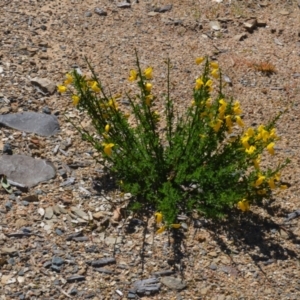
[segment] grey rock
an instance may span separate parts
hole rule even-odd
[[[53,216],[53,210],[51,206],[50,206],[46,208],[45,211],[45,216],[44,214],[45,219],[51,219]]]
[[[59,266],[63,265],[65,262],[61,257],[55,256],[52,258],[52,264]]]
[[[300,216],[300,209],[298,210],[297,210],[287,215],[287,218],[283,221],[286,222],[287,222],[295,218]]]
[[[113,274],[113,271],[103,268],[95,268],[94,270],[101,273],[108,274]]]
[[[85,220],[89,220],[89,218],[88,214],[84,212],[84,211],[76,207],[71,207],[71,211],[76,215],[81,218]]]
[[[172,4],[167,4],[169,5],[165,5],[159,8],[157,8],[153,11],[155,12],[164,13],[170,11],[171,11],[172,7]]]
[[[24,155],[4,155],[0,157],[0,174],[5,174],[10,181],[10,185],[16,183],[22,185],[26,187],[32,187],[38,184],[49,180],[55,177],[56,173],[55,168],[51,162],[45,160],[39,159],[35,159],[31,157]]]
[[[123,1],[125,2],[121,2],[117,3],[117,7],[122,8],[130,8],[131,6],[131,4],[130,3]]]
[[[221,28],[220,23],[217,21],[211,21],[209,24],[211,29],[215,31],[219,31]]]
[[[107,12],[100,8],[96,7],[94,11],[94,12],[100,16],[107,16]]]
[[[88,11],[89,12],[85,12],[85,17],[91,17],[92,15],[92,13]]]
[[[78,281],[83,281],[85,280],[85,276],[77,275],[73,275],[67,278],[66,279],[68,283],[72,283]]]
[[[139,280],[135,282],[134,281],[133,288],[129,290],[130,293],[147,294],[154,293],[159,291],[161,286],[159,282],[158,278],[148,278],[150,279]]]
[[[153,273],[152,275],[158,277],[170,275],[174,274],[174,270],[161,270],[163,271],[158,271]]]
[[[73,185],[75,182],[75,178],[73,177],[71,177],[69,178],[60,184],[60,187]]]
[[[55,229],[56,234],[60,236],[63,235],[63,232],[58,228]]]
[[[12,203],[11,201],[7,201],[5,204],[5,206],[6,210],[10,210],[11,209],[13,204]]]
[[[44,94],[52,95],[56,91],[56,87],[55,83],[50,80],[46,78],[40,78],[36,77],[31,79],[31,83],[40,91]]]
[[[5,154],[12,155],[13,153],[12,149],[11,144],[7,143],[5,145],[4,143],[3,149],[3,153]]]
[[[6,126],[12,128],[22,131],[31,133],[35,133],[42,136],[51,136],[57,133],[60,129],[60,127],[56,116],[52,115],[46,115],[42,113],[30,112],[24,112],[20,113],[16,113],[3,115],[0,115],[0,125]]]
[[[91,261],[89,261],[86,263],[94,267],[101,267],[105,265],[112,264],[116,263],[116,259],[114,258],[103,258],[103,259]]]
[[[185,288],[186,288],[186,283],[184,283],[181,279],[173,277],[169,276],[171,277],[163,277],[161,280],[161,282],[169,288],[175,290],[181,290]]]
[[[209,266],[211,270],[217,270],[217,265],[213,263]]]
[[[77,237],[73,238],[74,241],[81,242],[89,241],[89,238],[85,236],[81,237]]]
[[[48,106],[44,106],[46,107],[43,107],[42,112],[45,114],[51,114],[51,111]]]
[[[74,239],[75,238],[82,236],[84,234],[80,231],[75,233],[74,233],[67,236],[66,239],[68,241],[70,241]]]

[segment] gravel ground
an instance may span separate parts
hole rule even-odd
[[[300,90],[300,3],[296,1],[179,0],[167,1],[147,1],[47,0],[0,0],[0,114],[30,111],[57,115],[61,130],[53,136],[47,137],[3,127],[0,131],[0,150],[28,156],[50,160],[57,170],[56,177],[26,190],[15,186],[12,195],[0,190],[0,299],[155,299],[212,299],[216,300],[251,299],[300,299],[300,276],[299,267],[300,231],[298,213],[288,216],[300,208],[299,190]],[[135,48],[143,67],[153,66],[154,72],[153,88],[158,98],[165,92],[166,68],[164,62],[169,56],[173,64],[172,73],[173,98],[180,111],[190,103],[194,81],[199,72],[194,58],[206,55],[218,61],[228,82],[224,93],[240,101],[244,111],[244,120],[248,125],[264,123],[282,110],[289,109],[279,120],[277,128],[281,138],[276,147],[275,163],[289,157],[292,161],[282,174],[282,179],[290,184],[289,189],[275,195],[267,211],[255,206],[249,213],[216,224],[208,220],[185,221],[187,227],[171,234],[154,235],[153,218],[147,220],[136,217],[120,218],[117,212],[118,205],[123,199],[118,191],[104,178],[102,165],[95,162],[97,155],[91,146],[81,141],[79,134],[64,118],[63,113],[88,129],[91,122],[73,107],[70,97],[51,92],[51,87],[61,83],[66,73],[76,66],[87,72],[84,56],[91,60],[104,83],[114,93],[124,92],[133,87],[127,80],[129,70],[135,66]],[[35,79],[47,78],[51,84],[44,90],[34,84]],[[263,64],[269,64],[275,72],[269,75],[259,70]],[[162,103],[157,99],[157,111],[162,110]]]

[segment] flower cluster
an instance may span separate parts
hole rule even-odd
[[[275,142],[279,139],[276,133],[275,124],[280,114],[265,125],[261,125],[256,128],[248,127],[243,119],[242,110],[240,102],[226,97],[223,92],[222,77],[218,62],[199,57],[195,60],[197,65],[203,64],[203,73],[195,79],[192,103],[182,115],[174,113],[174,102],[171,96],[170,71],[170,61],[168,61],[167,84],[167,92],[165,96],[163,114],[155,110],[156,98],[153,86],[153,67],[142,68],[137,57],[137,68],[129,71],[128,81],[137,84],[138,94],[125,93],[130,106],[123,106],[119,95],[108,95],[88,62],[92,74],[92,78],[87,78],[76,71],[67,74],[63,84],[58,86],[58,93],[69,93],[76,108],[87,113],[96,129],[97,135],[75,125],[84,139],[90,142],[103,156],[105,165],[113,174],[123,192],[131,193],[133,196],[128,204],[128,208],[134,211],[156,210],[156,223],[159,227],[156,233],[161,233],[170,228],[180,228],[175,219],[179,213],[188,214],[195,210],[209,217],[224,217],[234,206],[243,211],[248,211],[251,205],[259,202],[265,197],[269,197],[275,188],[286,188],[280,181],[281,171],[289,161],[281,163],[274,168],[265,170],[263,162],[265,152],[271,158],[276,154]],[[158,130],[159,123],[163,130]]]

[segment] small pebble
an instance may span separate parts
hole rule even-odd
[[[55,255],[52,259],[52,264],[58,266],[60,266],[66,262],[60,257],[56,256]]]
[[[29,204],[29,202],[24,200],[23,199],[22,203],[24,206],[28,206]]]
[[[58,228],[55,229],[56,234],[60,236],[63,235],[63,232]]]
[[[88,11],[89,12],[85,12],[85,17],[91,17],[92,15],[92,13]]]
[[[4,144],[3,149],[3,153],[5,154],[12,155],[13,153],[11,145],[9,143],[5,143],[7,144]]]
[[[44,108],[43,106],[42,112],[46,114],[51,114],[51,109],[50,111],[49,107],[45,106]]]
[[[7,201],[5,204],[5,206],[6,210],[10,210],[11,209],[13,205],[11,201]]]

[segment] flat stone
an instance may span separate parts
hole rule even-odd
[[[208,256],[212,257],[216,257],[219,255],[214,251],[211,252],[210,253],[209,251]]]
[[[209,24],[211,29],[216,30],[214,31],[219,31],[221,28],[220,23],[217,21],[211,21]]]
[[[239,34],[234,36],[233,39],[237,41],[241,41],[245,39],[246,37],[247,39],[247,34],[243,33],[244,34]]]
[[[5,247],[1,248],[0,252],[2,253],[0,254],[12,254],[17,252],[17,249],[16,248],[12,246],[13,247]]]
[[[159,13],[164,13],[170,11],[171,11],[172,7],[172,4],[169,4],[164,6],[160,8],[159,9]]]
[[[92,215],[95,220],[99,220],[104,218],[106,216],[103,212],[99,211],[100,212],[93,213],[93,215]]]
[[[153,17],[159,14],[159,12],[156,12],[152,11],[147,14],[148,16]]]
[[[249,31],[253,31],[257,25],[257,20],[255,19],[249,19],[251,20],[247,20],[244,24],[244,27]]]
[[[122,8],[130,8],[131,6],[131,4],[130,3],[123,1],[125,2],[121,2],[117,3],[117,7]]]
[[[96,7],[94,10],[94,12],[100,16],[107,16],[107,12],[100,8]]]
[[[25,155],[4,155],[0,157],[0,174],[6,175],[8,180],[10,180],[10,184],[19,184],[26,187],[33,187],[41,182],[45,182],[55,177],[56,173],[55,167],[53,165],[50,161],[40,159],[36,159]]]
[[[40,78],[36,77],[31,79],[31,83],[39,89],[44,94],[50,94],[48,95],[54,94],[54,93],[56,90],[56,86],[54,82],[46,78]]]
[[[51,136],[57,133],[60,129],[60,127],[56,116],[52,115],[47,115],[42,113],[30,112],[23,112],[19,113],[15,113],[11,114],[0,115],[0,123],[1,125],[16,129],[22,131],[30,133],[35,133],[42,136]]]
[[[74,275],[72,276],[71,276],[67,278],[66,279],[68,283],[72,283],[78,281],[83,281],[85,280],[85,276],[79,275]]]
[[[161,282],[169,288],[175,290],[181,290],[185,288],[186,288],[187,285],[181,279],[169,276],[170,277],[163,277],[161,280]]]
[[[50,206],[46,208],[45,211],[45,216],[44,214],[45,219],[51,219],[53,216],[53,210],[51,206]]]
[[[76,207],[71,207],[71,211],[76,215],[81,218],[85,220],[89,220],[89,218],[88,214],[84,212],[84,211]]]

